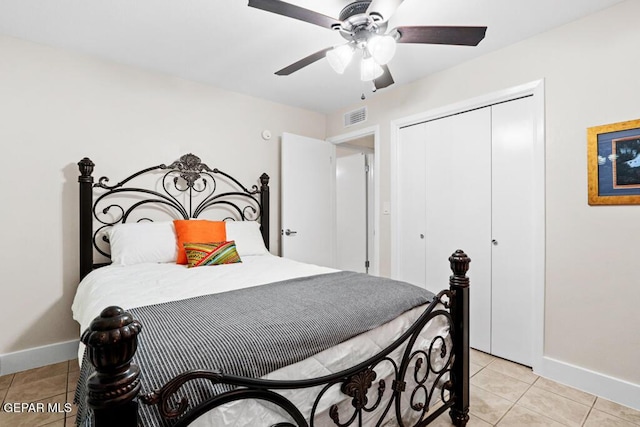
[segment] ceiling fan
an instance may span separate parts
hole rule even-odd
[[[396,43],[413,43],[476,46],[485,36],[487,27],[471,26],[403,26],[397,27],[386,33],[389,19],[404,0],[366,0],[356,1],[344,7],[337,19],[279,0],[249,0],[249,6],[303,21],[340,32],[341,36],[347,40],[345,44],[335,47],[329,47],[312,54],[276,72],[275,75],[289,75],[325,57],[336,72],[342,74],[357,51],[362,54],[361,67],[361,81],[373,81],[376,90],[390,86],[394,81],[386,64],[390,61],[395,53]]]

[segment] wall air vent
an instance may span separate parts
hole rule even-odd
[[[365,106],[356,110],[351,111],[344,114],[344,126],[347,127],[366,121],[367,117],[367,110]]]

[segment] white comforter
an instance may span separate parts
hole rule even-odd
[[[224,292],[288,279],[332,272],[336,270],[265,254],[257,256],[244,256],[241,263],[222,265],[211,267],[189,268],[174,263],[160,264],[139,264],[127,266],[108,266],[93,271],[79,285],[72,307],[74,319],[80,323],[82,330],[86,329],[94,318],[107,306],[116,305],[126,308],[131,308],[189,298],[202,295]]]
[[[270,255],[243,256],[242,263],[189,269],[185,266],[173,264],[140,264],[129,266],[109,266],[93,271],[80,283],[72,307],[74,318],[84,331],[106,306],[114,305],[131,308],[255,286],[288,279],[332,272],[337,270],[298,262]],[[275,371],[264,377],[272,379],[295,379],[312,378],[329,374],[353,366],[385,348],[412,324],[422,313],[425,307],[417,307],[388,323],[297,363]],[[194,426],[253,426],[270,425],[283,421],[282,416],[256,401],[241,401],[227,405],[223,410],[213,411],[198,419]],[[341,399],[339,389],[335,386],[320,403],[315,426],[334,425],[326,414],[330,405]],[[309,414],[317,390],[283,392],[305,415]],[[435,335],[446,336],[447,326],[437,318],[422,332],[420,345],[426,349]],[[350,413],[350,401],[342,405],[341,422],[346,421]],[[84,350],[82,344],[78,355],[80,359]],[[328,423],[320,422],[319,418],[324,418]],[[376,391],[370,390],[372,398]],[[387,388],[392,383],[388,379]],[[391,394],[387,389],[386,396]]]

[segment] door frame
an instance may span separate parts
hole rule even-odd
[[[400,128],[476,109],[533,95],[535,128],[533,155],[534,168],[533,185],[534,224],[533,241],[534,266],[533,313],[533,342],[532,365],[534,372],[542,369],[544,350],[544,309],[545,287],[545,231],[546,227],[545,218],[545,118],[544,79],[527,83],[427,111],[391,121],[390,128],[391,172],[391,210],[392,214],[398,206],[397,192],[398,144]],[[391,215],[391,276],[396,279],[398,273],[398,231],[397,215]]]
[[[374,139],[374,209],[373,215],[374,219],[372,226],[374,231],[372,260],[373,264],[372,268],[368,271],[370,275],[379,276],[380,252],[380,194],[380,128],[378,124],[370,127],[363,128],[328,138],[326,140],[334,145],[338,145],[342,143],[347,143],[352,140],[366,136],[373,135]],[[333,200],[335,200],[335,182],[334,180],[333,195]],[[334,219],[336,216],[336,208],[334,203],[333,209],[334,211]]]

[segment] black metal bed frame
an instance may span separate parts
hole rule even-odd
[[[144,207],[162,207],[169,210],[172,218],[188,219],[197,218],[205,212],[214,208],[227,208],[233,216],[227,216],[224,220],[259,220],[262,236],[267,249],[269,248],[269,176],[264,172],[260,177],[261,186],[253,185],[250,190],[230,175],[216,168],[212,169],[195,155],[188,153],[168,165],[162,164],[142,169],[114,185],[108,185],[109,178],[103,175],[96,184],[92,175],[95,164],[87,156],[78,162],[80,174],[79,178],[80,212],[80,279],[84,278],[91,270],[109,263],[94,263],[94,250],[108,258],[110,254],[101,248],[100,241],[109,242],[103,231],[119,223],[126,223],[133,213]],[[133,185],[136,179],[158,172],[162,190],[156,190]],[[234,187],[232,191],[217,192],[217,177],[224,179]],[[105,190],[94,201],[94,189]],[[94,232],[93,225],[95,219],[100,225]],[[183,203],[176,195],[185,195],[186,199]],[[151,221],[151,218],[143,217],[136,221]],[[115,210],[115,217],[107,216]],[[127,196],[134,196],[127,200]]]
[[[352,412],[346,421],[342,420],[336,404],[329,407],[329,416],[336,426],[345,427],[355,424],[361,427],[363,412],[375,413],[378,426],[392,418],[399,426],[406,426],[402,418],[403,396],[408,392],[410,409],[419,417],[412,425],[418,427],[425,426],[448,409],[453,425],[464,427],[469,419],[469,280],[467,276],[470,260],[463,251],[458,250],[448,259],[453,273],[449,280],[449,287],[438,294],[412,326],[384,350],[355,366],[324,377],[291,381],[257,379],[231,375],[218,371],[193,370],[180,374],[161,388],[140,396],[140,369],[132,362],[137,346],[137,337],[143,326],[128,313],[119,307],[107,307],[81,336],[81,340],[87,347],[87,356],[96,370],[88,380],[88,405],[93,409],[94,427],[138,427],[138,404],[155,405],[162,417],[176,427],[186,426],[206,412],[230,402],[248,399],[268,401],[285,411],[295,422],[280,422],[270,427],[313,427],[319,402],[330,388],[338,386],[345,398],[351,398]],[[126,221],[132,212],[140,206],[153,203],[169,207],[184,219],[194,218],[207,208],[223,205],[236,212],[239,220],[260,219],[263,239],[268,248],[269,191],[267,174],[260,176],[261,188],[254,186],[249,190],[228,174],[210,168],[194,155],[188,154],[168,166],[161,165],[141,170],[113,186],[107,185],[108,178],[103,177],[94,185],[92,175],[94,164],[88,157],[80,160],[80,277],[105,264],[93,264],[94,248],[104,255],[109,255],[99,248],[99,230]],[[187,399],[179,396],[180,386],[194,379],[205,379],[217,384],[226,384],[236,387],[203,402],[196,402],[189,411]],[[315,397],[309,421],[295,405],[278,391],[319,387],[323,388]],[[429,348],[414,348],[419,335],[429,322],[440,316],[449,325],[449,335],[432,337]],[[134,178],[152,171],[164,173],[161,181],[164,192],[126,186]],[[150,197],[136,200],[126,209],[119,203],[108,204],[101,211],[97,207],[107,196],[133,193]],[[215,194],[215,174],[219,174],[237,185],[240,190]],[[393,368],[393,378],[389,388],[384,379],[377,380],[376,367],[388,362]],[[174,190],[188,192],[188,210],[168,189],[169,185]],[[228,200],[230,196],[252,199],[246,207]],[[115,208],[121,214],[110,220],[100,219],[100,213],[105,215]],[[393,360],[389,355],[404,344],[401,361]],[[203,195],[203,200],[192,210],[193,195]],[[106,190],[93,202],[93,187]],[[434,409],[430,407],[439,394],[442,404]],[[102,226],[93,232],[94,217]]]

